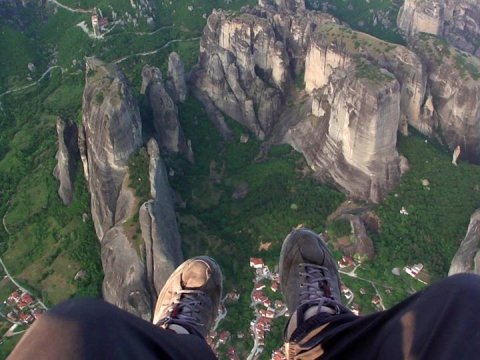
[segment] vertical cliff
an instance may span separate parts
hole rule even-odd
[[[449,271],[449,276],[459,273],[474,273],[480,275],[480,210],[477,210],[471,217],[466,236],[462,242],[452,261]]]
[[[431,114],[432,132],[453,151],[459,145],[461,150],[461,159],[470,161],[474,163],[480,163],[480,60],[476,57],[462,52],[433,36],[425,34],[421,34],[412,39],[413,47],[420,56],[428,69],[428,85],[431,98],[426,99],[425,112]]]
[[[81,137],[86,143],[81,147],[91,197],[92,216],[96,232],[101,244],[102,262],[104,271],[103,296],[107,301],[147,319],[150,318],[150,295],[146,286],[147,282],[145,268],[141,257],[136,249],[132,238],[126,232],[123,225],[136,211],[136,201],[134,193],[129,187],[128,164],[129,158],[142,145],[142,131],[139,110],[125,77],[116,66],[105,64],[94,58],[88,58],[86,62],[87,70],[86,81],[83,99],[83,133]]]
[[[152,297],[154,302],[169,276],[182,261],[183,257],[181,247],[181,238],[178,229],[174,208],[173,195],[168,180],[166,168],[160,155],[159,149],[155,140],[151,139],[148,143],[150,191],[151,200],[144,203],[140,208],[139,217],[142,235],[145,245],[145,262],[147,274],[152,291]]]
[[[437,35],[441,35],[443,32],[445,17],[445,1],[443,0],[426,1],[420,0],[405,0],[404,4],[400,9],[397,21],[397,25],[408,37],[415,35],[416,33],[423,32]]]
[[[396,140],[400,111],[400,86],[392,74],[376,68],[370,64],[355,64],[344,71],[339,71],[330,77],[327,84],[313,92],[311,115],[293,127],[287,132],[285,140],[303,153],[307,161],[318,177],[332,181],[352,196],[378,202],[400,182],[400,159],[396,150]],[[368,73],[364,72],[364,67],[368,67]]]
[[[192,75],[192,81],[195,87],[208,96],[213,103],[224,112],[244,125],[260,138],[270,135],[281,113],[283,105],[293,86],[294,73],[303,71],[304,58],[308,45],[308,39],[314,29],[322,23],[336,21],[331,16],[314,12],[288,13],[267,8],[245,8],[239,16],[223,11],[214,11],[208,19],[200,45],[200,60]]]
[[[75,176],[78,152],[78,130],[76,124],[69,121],[65,121],[59,118],[57,120],[56,127],[58,139],[58,150],[56,156],[57,164],[54,170],[54,175],[60,182],[58,193],[64,204],[68,205],[72,202],[73,196],[73,183]]]
[[[476,0],[436,0],[432,1],[416,0],[405,0],[404,4],[401,8],[397,20],[397,25],[409,38],[418,33],[423,32],[439,36],[445,39],[452,45],[464,51],[480,56],[480,3]]]
[[[143,68],[142,75],[142,88],[141,92],[146,95],[153,112],[153,121],[154,127],[158,136],[160,146],[170,152],[176,153],[180,152],[187,153],[187,147],[185,138],[179,122],[178,111],[174,98],[176,97],[176,86],[174,83],[171,91],[173,95],[169,94],[165,88],[161,72],[158,68],[147,65]],[[187,95],[179,87],[179,96]]]
[[[102,262],[105,275],[103,286],[103,295],[106,300],[150,321],[152,308],[158,292],[169,275],[182,260],[181,241],[176,222],[171,191],[157,144],[153,139],[148,144],[149,165],[148,176],[150,183],[149,200],[142,205],[140,195],[129,185],[134,181],[141,180],[142,174],[133,173],[129,166],[131,158],[142,145],[142,129],[138,107],[125,77],[116,66],[104,63],[94,58],[88,58],[86,81],[83,102],[83,125],[79,138],[80,151],[91,196],[92,215],[96,232],[101,244]],[[171,110],[162,103],[158,111],[166,111]],[[167,144],[177,139],[166,138]]]
[[[283,141],[291,144],[302,153],[318,177],[331,181],[353,196],[379,202],[400,180],[399,158],[395,149],[397,132],[400,121],[421,123],[421,109],[426,91],[426,79],[420,59],[406,48],[389,44],[347,28],[329,15],[300,9],[295,12],[266,4],[264,8],[246,8],[237,16],[227,12],[215,12],[210,16],[202,38],[200,61],[193,75],[193,84],[220,109],[246,126],[260,138],[267,137],[274,142]],[[374,70],[374,74],[360,75],[366,69],[358,64],[360,59],[366,59],[359,62]],[[341,76],[344,70],[354,72],[358,76]]]

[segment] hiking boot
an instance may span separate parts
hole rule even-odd
[[[315,233],[306,229],[298,229],[291,232],[284,241],[280,256],[279,270],[280,274],[280,285],[291,317],[285,332],[286,341],[290,340],[292,334],[307,318],[320,313],[325,313],[333,315],[349,311],[341,304],[340,289],[340,281],[336,263],[322,239]]]
[[[203,256],[199,256],[188,260],[179,266],[169,278],[165,284],[158,298],[154,315],[153,323],[164,328],[178,329],[178,326],[186,330],[191,334],[195,334],[204,337],[209,333],[213,325],[217,315],[222,293],[222,274],[220,268],[216,262],[209,257]]]

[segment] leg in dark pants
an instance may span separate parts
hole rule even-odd
[[[23,337],[8,359],[143,359],[215,359],[213,352],[202,337],[195,335],[179,335],[172,331],[165,330],[100,300],[83,299],[64,302],[42,316]]]
[[[305,350],[310,349],[312,354],[323,354],[320,359],[383,359],[387,360],[406,359],[410,360],[475,359],[480,358],[480,276],[468,274],[451,276],[431,286],[422,292],[414,295],[389,310],[359,317],[349,313],[337,315],[320,314],[307,320],[298,328],[290,342],[292,346],[300,346]]]

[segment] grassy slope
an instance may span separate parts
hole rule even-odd
[[[363,1],[331,0],[329,1],[319,0],[306,0],[308,7],[315,9],[322,9],[322,5],[327,3],[331,6],[328,11],[341,20],[347,23],[353,28],[360,31],[365,32],[384,40],[395,43],[404,44],[404,39],[395,31],[397,14],[403,1],[399,0],[371,0],[367,3]],[[390,25],[387,29],[378,18],[386,18]],[[377,18],[377,22],[375,25],[375,18]]]

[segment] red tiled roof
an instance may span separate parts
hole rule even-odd
[[[250,258],[250,262],[251,266],[255,266],[262,265],[263,267],[264,263],[263,259],[259,258]]]

